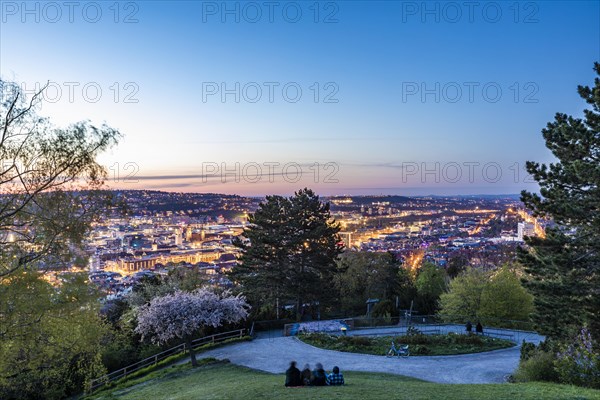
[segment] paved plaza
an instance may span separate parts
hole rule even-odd
[[[331,370],[335,364],[343,371],[381,372],[408,376],[438,383],[470,384],[479,383],[500,383],[505,381],[507,376],[514,372],[518,365],[520,353],[520,346],[489,352],[451,356],[417,356],[402,358],[360,354],[334,351],[317,348],[307,344],[295,337],[283,337],[276,334],[262,334],[252,342],[242,342],[215,349],[202,353],[201,357],[213,357],[219,359],[229,359],[232,363],[272,373],[282,373],[288,368],[290,360],[296,360],[300,368],[307,362],[312,368],[316,362],[322,363],[327,370]],[[544,338],[534,333],[504,330],[498,330],[499,333],[512,335],[517,343],[524,341],[537,343]],[[390,335],[400,333],[401,328],[377,328],[355,330],[350,334],[359,335]],[[450,325],[446,325],[443,332],[464,328]]]

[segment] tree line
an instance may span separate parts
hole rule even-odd
[[[339,225],[332,219],[328,203],[323,202],[312,190],[304,188],[289,197],[269,196],[249,218],[249,226],[236,242],[242,253],[238,263],[229,275],[237,291],[245,294],[253,305],[252,318],[266,320],[284,317],[297,320],[326,318],[336,316],[364,316],[367,312],[367,300],[377,302],[368,316],[376,318],[398,317],[401,310],[413,309],[421,315],[433,315],[438,313],[447,319],[458,318],[463,324],[467,319],[496,318],[501,325],[503,320],[527,320],[532,308],[532,298],[521,285],[516,267],[507,266],[493,273],[463,267],[459,270],[451,265],[447,269],[427,261],[414,268],[405,268],[401,260],[391,253],[344,251],[339,235]],[[459,275],[453,281],[448,271]],[[465,291],[473,295],[465,299]],[[471,301],[475,305],[466,307]]]

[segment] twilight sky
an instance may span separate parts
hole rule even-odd
[[[286,194],[307,185],[321,194],[506,194],[535,188],[522,169],[526,160],[553,161],[539,132],[559,111],[579,116],[585,106],[575,91],[578,84],[593,84],[593,61],[600,61],[600,2],[532,2],[292,1],[222,2],[201,1],[45,2],[0,1],[0,77],[18,82],[26,91],[50,81],[42,111],[60,125],[84,119],[107,123],[125,134],[118,146],[101,158],[110,171],[110,187],[264,195],[274,193]]]

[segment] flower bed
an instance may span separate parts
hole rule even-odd
[[[298,335],[301,340],[313,346],[331,350],[378,355],[384,355],[389,350],[392,340],[397,344],[408,344],[410,348],[410,356],[440,355],[450,355],[474,353],[495,350],[515,346],[513,342],[506,340],[483,336],[455,334],[437,335],[426,335],[420,334],[404,336],[389,336],[379,337],[330,335],[325,333],[307,333]]]

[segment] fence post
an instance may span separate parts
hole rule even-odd
[[[155,355],[155,366],[158,362],[158,355]]]
[[[124,373],[123,377],[126,377],[127,375],[127,366],[126,368],[125,366],[124,370],[123,374]]]

